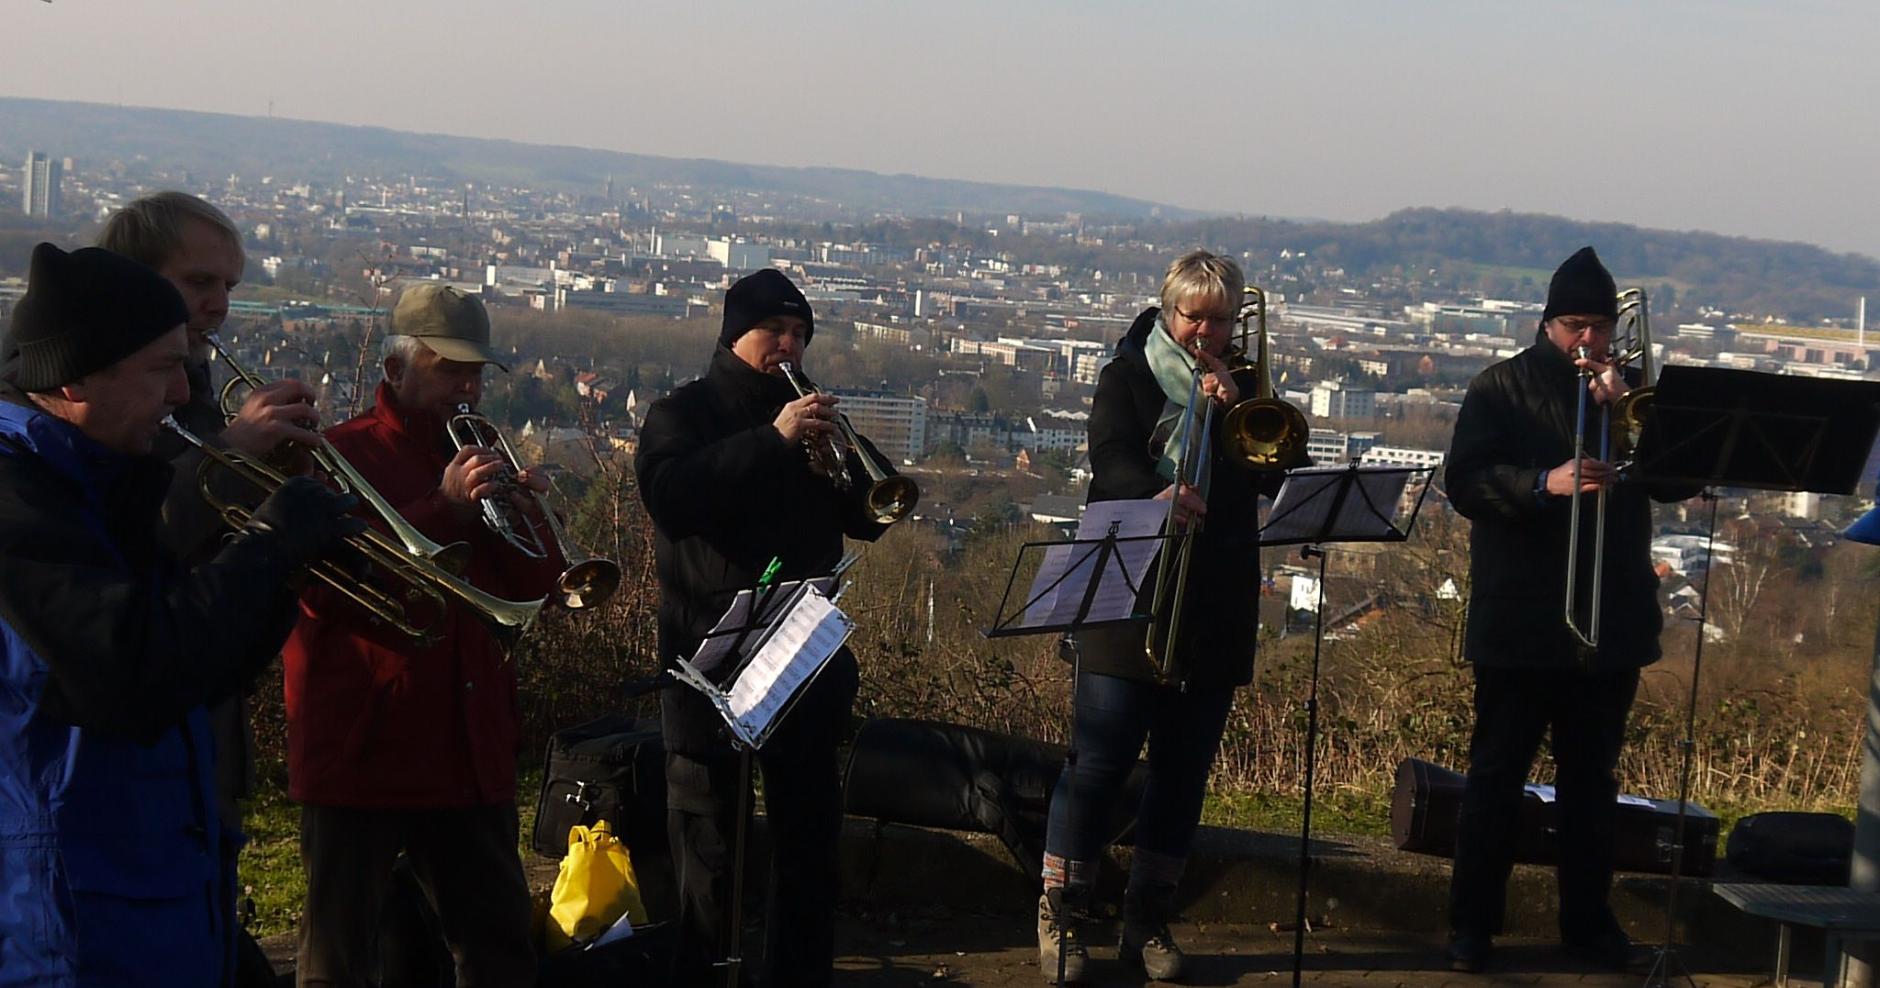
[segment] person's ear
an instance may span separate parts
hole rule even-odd
[[[403,359],[395,355],[385,356],[383,363],[384,376],[387,382],[396,387],[400,384],[405,368]]]

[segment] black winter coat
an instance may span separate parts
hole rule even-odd
[[[1529,349],[1485,369],[1471,382],[1460,412],[1445,469],[1448,496],[1458,512],[1471,520],[1471,583],[1464,652],[1470,663],[1496,667],[1571,668],[1582,664],[1578,643],[1564,624],[1570,498],[1534,493],[1541,472],[1571,460],[1579,390],[1584,386],[1571,358],[1539,334]],[[1663,622],[1650,552],[1652,525],[1650,499],[1680,500],[1690,492],[1648,490],[1643,484],[1626,482],[1609,489],[1600,646],[1590,665],[1599,669],[1637,668],[1658,660]],[[1578,571],[1582,600],[1589,600],[1594,554],[1594,497],[1583,497]],[[1598,406],[1589,403],[1588,455],[1598,456]]]
[[[1213,448],[1207,520],[1194,548],[1182,618],[1183,631],[1172,666],[1184,686],[1231,687],[1251,682],[1259,621],[1258,495],[1277,491],[1278,472],[1255,473],[1223,454],[1219,443]],[[1100,374],[1088,426],[1089,452],[1093,474],[1087,502],[1152,498],[1170,485],[1155,469],[1166,437],[1152,437],[1166,400],[1144,355],[1144,343],[1160,311],[1153,307],[1140,314]],[[1142,680],[1155,679],[1155,671],[1145,652],[1147,625],[1087,630],[1076,635],[1084,671]],[[1150,612],[1156,569],[1153,565],[1138,598],[1138,613]],[[1252,396],[1252,382],[1236,376],[1244,398]]]
[[[786,381],[753,370],[720,345],[704,378],[685,385],[652,404],[640,434],[635,466],[641,497],[655,525],[657,568],[662,591],[657,642],[664,663],[691,656],[740,589],[756,584],[773,558],[780,561],[777,582],[829,572],[842,558],[844,536],[873,542],[887,529],[864,515],[862,502],[868,477],[853,452],[848,464],[855,482],[847,494],[838,494],[827,479],[813,473],[803,446],[785,441],[772,424],[781,406],[797,397]],[[723,748],[721,719],[709,704],[691,689],[680,687],[663,691],[664,731],[669,750],[705,754]],[[844,716],[858,676],[854,657],[846,647],[833,658],[788,716]]]

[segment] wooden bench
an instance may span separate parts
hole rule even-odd
[[[1822,928],[1825,938],[1823,988],[1841,984],[1843,940],[1864,941],[1880,939],[1880,892],[1865,892],[1843,887],[1742,883],[1713,884],[1712,891],[1747,915],[1773,920],[1779,924],[1775,977],[1776,988],[1787,988],[1792,926]]]

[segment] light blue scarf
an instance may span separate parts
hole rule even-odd
[[[1145,342],[1144,353],[1154,377],[1165,397],[1165,402],[1150,440],[1150,453],[1158,455],[1157,471],[1166,481],[1174,482],[1188,437],[1182,436],[1181,423],[1187,412],[1187,403],[1194,388],[1195,358],[1172,339],[1162,315],[1158,317]],[[1211,479],[1211,457],[1203,454],[1196,486],[1205,500]],[[1194,428],[1201,428],[1198,418]]]

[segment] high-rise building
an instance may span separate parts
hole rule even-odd
[[[29,150],[24,167],[22,209],[28,216],[46,218],[57,216],[61,212],[60,189],[63,171],[61,164],[50,155]]]

